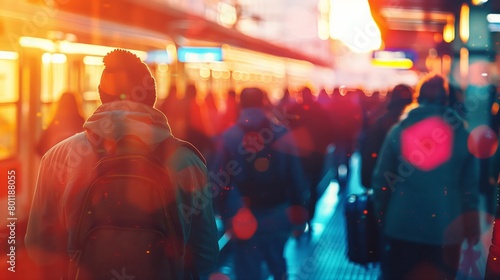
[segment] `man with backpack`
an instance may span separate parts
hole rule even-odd
[[[235,276],[237,280],[246,279],[253,280],[268,279],[263,273],[264,261],[267,265],[267,271],[276,279],[286,279],[286,261],[283,256],[284,246],[294,229],[302,228],[307,220],[307,206],[309,193],[293,136],[285,126],[270,117],[271,113],[265,109],[265,97],[263,91],[258,88],[244,88],[240,95],[240,116],[236,123],[225,131],[216,145],[215,159],[210,178],[221,189],[220,198],[220,213],[233,235],[233,245]]]
[[[47,279],[197,279],[201,275],[207,275],[215,265],[218,252],[217,233],[208,185],[206,166],[203,158],[193,146],[173,136],[164,114],[153,108],[156,98],[155,82],[147,66],[137,56],[125,50],[117,49],[104,56],[104,68],[99,87],[99,92],[102,103],[84,124],[84,131],[66,139],[53,147],[42,157],[37,184],[30,214],[25,242],[30,257],[45,269]]]

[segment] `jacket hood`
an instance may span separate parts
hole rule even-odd
[[[117,101],[103,104],[97,108],[95,112],[88,119],[84,125],[85,132],[88,138],[93,140],[98,143],[107,140],[116,141],[127,135],[131,135],[139,137],[143,142],[149,145],[153,145],[159,143],[171,135],[170,129],[167,119],[164,114],[152,107],[141,103],[126,100],[122,101]]]
[[[464,119],[454,110],[446,106],[431,104],[426,104],[424,105],[420,105],[409,111],[406,116],[402,117],[402,123],[413,123],[422,120],[431,116],[438,116],[448,123],[453,127],[460,126],[466,126]]]

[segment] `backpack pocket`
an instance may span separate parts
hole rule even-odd
[[[69,279],[87,280],[98,279],[175,279],[174,271],[177,271],[181,264],[176,265],[179,256],[175,256],[175,244],[176,240],[170,240],[159,231],[140,229],[135,229],[116,227],[98,227],[91,230],[87,236],[81,251],[76,252],[72,262],[73,269]]]

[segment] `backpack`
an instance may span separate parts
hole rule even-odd
[[[139,279],[178,279],[182,273],[184,265],[184,245],[183,234],[176,205],[176,191],[170,175],[162,163],[181,145],[187,146],[201,156],[197,150],[186,142],[170,137],[161,143],[152,153],[138,137],[126,136],[117,142],[115,151],[110,154],[103,154],[102,149],[97,149],[98,161],[94,167],[81,212],[75,233],[77,249],[71,260],[68,279],[124,279],[128,280]]]
[[[283,178],[284,173],[282,160],[278,159],[281,156],[275,145],[276,140],[281,136],[270,129],[271,125],[270,121],[266,119],[259,125],[257,129],[250,128],[243,124],[237,124],[244,132],[241,149],[245,151],[239,154],[240,160],[238,160],[241,171],[234,179],[242,196],[249,199],[249,207],[253,209],[268,209],[288,201],[288,187]]]

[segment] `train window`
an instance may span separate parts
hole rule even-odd
[[[66,55],[59,53],[44,53],[42,56],[41,90],[41,98],[42,106],[41,104],[42,127],[45,129],[50,123],[53,112],[56,108],[53,105],[57,103],[62,93],[68,89],[68,72],[67,59]]]
[[[18,97],[17,82],[18,68],[17,70],[18,64],[17,53],[13,52],[0,52],[0,103],[9,102],[18,102]]]
[[[19,68],[18,54],[14,52],[8,52],[0,51],[0,112],[2,112],[0,115],[0,161],[14,156],[17,152],[18,134],[18,121],[17,119],[19,94],[18,85],[18,66]]]
[[[58,53],[44,53],[42,56],[42,86],[41,101],[44,103],[49,103],[56,102],[60,96],[68,87],[67,77],[68,77],[67,65],[66,61],[67,61],[66,55]]]
[[[84,117],[88,117],[94,112],[96,108],[100,103],[98,88],[103,70],[104,70],[103,57],[91,56],[86,56],[84,59],[84,76],[83,91],[82,102]]]

